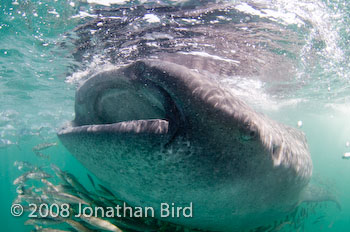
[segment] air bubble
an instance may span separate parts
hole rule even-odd
[[[345,152],[342,158],[345,159],[350,159],[350,152],[346,152],[346,154]]]
[[[303,123],[300,119],[297,123],[297,125],[300,129],[302,127]]]

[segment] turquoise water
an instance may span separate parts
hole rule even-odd
[[[11,182],[21,174],[12,164],[16,161],[28,161],[39,166],[53,163],[77,176],[82,183],[88,185],[87,170],[60,144],[44,151],[48,158],[38,157],[31,149],[40,143],[59,142],[55,133],[64,123],[74,118],[74,95],[77,84],[85,73],[93,72],[105,63],[103,50],[88,51],[99,57],[90,61],[77,61],[74,56],[76,52],[74,28],[92,19],[93,10],[105,6],[76,1],[11,1],[1,0],[0,5],[0,165],[1,206],[0,215],[3,231],[30,231],[32,227],[23,225],[26,218],[22,217],[18,218],[11,216],[10,209],[12,202],[16,196],[16,188]],[[301,86],[292,91],[279,91],[267,95],[263,87],[254,92],[256,99],[248,99],[257,109],[286,124],[296,127],[299,120],[303,122],[301,128],[307,137],[314,165],[314,180],[322,183],[338,196],[342,208],[341,212],[331,203],[318,208],[316,213],[305,220],[305,231],[350,231],[350,204],[349,169],[350,161],[341,158],[343,154],[350,151],[350,122],[350,107],[349,44],[350,30],[349,26],[350,10],[346,1],[275,1],[255,1],[249,2],[254,8],[241,4],[239,9],[262,21],[267,18],[277,22],[298,35],[297,42],[287,36],[286,41],[280,41],[280,36],[273,37],[269,34],[261,40],[271,40],[277,46],[270,49],[277,53],[281,52],[292,57],[294,70],[292,82]],[[261,39],[259,34],[252,34],[253,41]],[[128,7],[139,2],[125,3]],[[251,11],[251,9],[266,9],[259,11]],[[231,3],[240,5],[239,0]],[[165,4],[177,4],[170,1]]]

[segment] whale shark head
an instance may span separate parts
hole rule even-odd
[[[266,222],[272,216],[276,217],[289,210],[298,203],[300,194],[309,181],[312,171],[312,165],[304,133],[274,121],[252,109],[228,89],[220,85],[211,77],[181,65],[157,60],[143,60],[121,67],[99,73],[86,80],[77,90],[75,108],[75,119],[59,131],[58,136],[71,153],[101,180],[107,184],[119,197],[134,206],[151,206],[157,211],[161,202],[175,203],[180,206],[187,206],[192,201],[195,215],[191,218],[164,218],[167,220],[197,228],[212,229],[229,231],[235,229],[252,228]]]

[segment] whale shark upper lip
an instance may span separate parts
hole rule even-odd
[[[116,123],[108,124],[103,124],[89,125],[77,126],[67,125],[61,129],[58,133],[59,135],[79,133],[108,133],[139,134],[167,134],[169,131],[169,123],[167,120],[159,119],[151,119],[147,120],[137,120],[125,121]]]

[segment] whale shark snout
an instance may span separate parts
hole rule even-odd
[[[58,136],[66,147],[91,171],[104,182],[122,199],[134,206],[150,206],[159,212],[159,205],[163,202],[186,206],[192,201],[194,208],[194,216],[190,218],[164,218],[166,220],[196,228],[229,231],[256,227],[271,219],[280,218],[300,201],[300,195],[309,181],[312,171],[312,164],[304,134],[297,130],[274,121],[252,109],[230,91],[209,77],[181,65],[157,60],[135,61],[127,66],[99,73],[91,77],[77,90],[75,108],[76,116],[74,120],[59,131]]]

